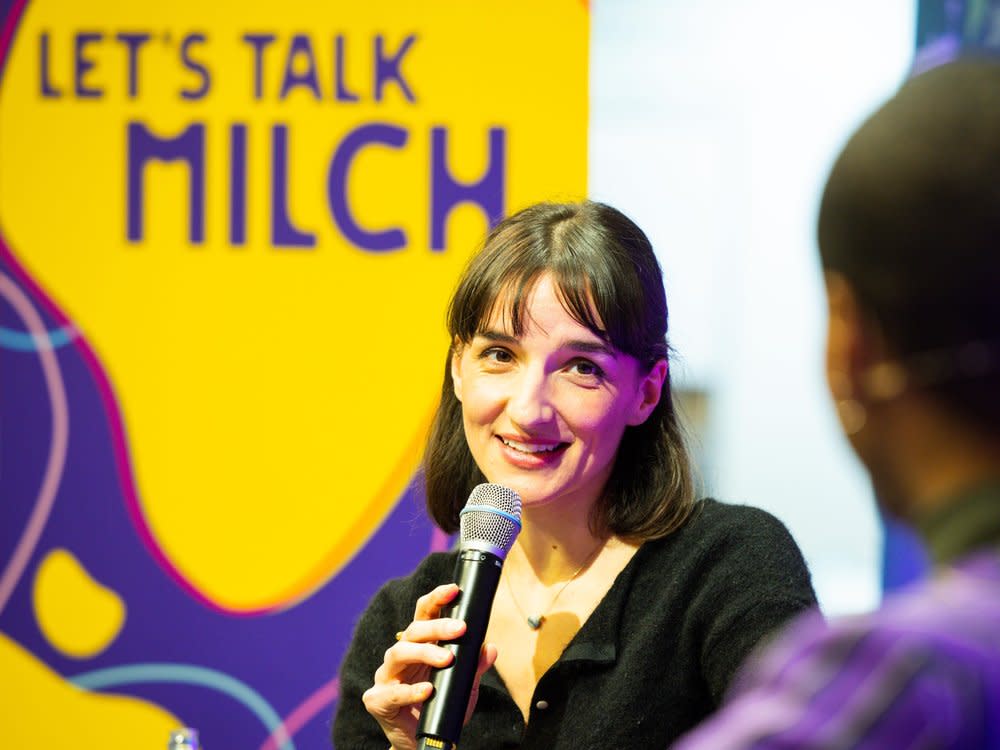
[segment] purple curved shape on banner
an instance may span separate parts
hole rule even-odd
[[[80,672],[148,661],[193,663],[226,673],[256,689],[283,716],[300,747],[329,747],[331,705],[336,701],[331,681],[349,641],[357,616],[383,581],[410,572],[429,549],[448,548],[449,538],[433,531],[422,508],[421,490],[415,485],[404,492],[393,512],[337,576],[293,608],[263,616],[234,618],[195,599],[155,562],[129,514],[112,443],[114,433],[93,367],[88,364],[85,351],[75,345],[47,351],[58,360],[76,435],[69,442],[59,495],[23,574],[0,616],[0,630],[55,672],[67,678]],[[82,662],[56,651],[39,630],[32,603],[31,584],[37,564],[55,547],[70,550],[93,578],[117,594],[127,604],[128,618],[118,638],[103,653]],[[47,412],[49,399],[38,357],[5,352],[0,405],[6,424],[17,426],[19,441],[0,441],[0,497],[34,499],[50,441],[47,422],[38,423],[38,414]],[[208,746],[259,747],[269,731],[251,722],[230,722],[231,709],[220,696],[198,686],[135,684],[115,690],[160,705],[200,729]],[[7,272],[35,306],[42,323],[51,329],[66,323],[28,280],[5,245],[0,244],[0,271]],[[29,513],[20,502],[0,504],[0,551],[12,550]],[[0,298],[0,324],[13,328],[22,324],[8,303]]]
[[[114,434],[94,370],[79,345],[47,350],[61,367],[66,399],[74,418],[74,436],[69,442],[58,499],[0,619],[0,630],[57,673],[68,678],[80,672],[148,661],[194,663],[229,674],[257,690],[285,719],[287,730],[301,747],[329,747],[329,719],[337,697],[332,682],[358,616],[382,581],[410,572],[429,549],[447,549],[449,537],[433,530],[425,515],[419,486],[410,486],[383,524],[338,575],[302,602],[287,610],[260,616],[234,618],[195,599],[156,563],[130,518],[112,444]],[[89,660],[72,659],[54,649],[37,627],[31,593],[34,569],[55,547],[69,549],[93,578],[114,592],[127,604],[128,618],[119,636],[105,651]],[[5,352],[0,405],[6,423],[17,427],[21,439],[0,442],[0,497],[34,499],[50,440],[48,425],[41,432],[37,415],[48,410],[49,396],[37,357]],[[230,722],[231,709],[220,696],[202,687],[151,683],[123,686],[115,690],[160,705],[200,729],[207,746],[260,747],[269,731],[251,722]],[[34,304],[42,324],[51,329],[65,323],[25,277],[5,245],[0,242],[0,271],[7,273]],[[29,513],[19,502],[0,504],[0,551],[12,550]],[[0,324],[15,328],[21,323],[10,304],[0,297]]]

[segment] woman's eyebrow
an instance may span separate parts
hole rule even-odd
[[[562,348],[566,348],[587,353],[604,354],[612,357],[617,355],[617,350],[609,343],[601,341],[585,340],[570,340],[562,343]]]
[[[493,342],[499,343],[516,344],[518,340],[516,336],[498,331],[494,330],[484,330],[476,333],[475,336],[487,339]]]
[[[617,351],[610,343],[597,340],[570,339],[560,342],[559,348],[585,353],[602,354],[613,357],[617,355]],[[475,335],[494,343],[518,344],[518,337],[504,332],[493,330],[483,330]]]

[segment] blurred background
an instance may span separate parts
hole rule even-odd
[[[788,525],[808,560],[822,607],[829,615],[863,611],[923,568],[922,553],[908,532],[877,517],[870,488],[838,428],[823,382],[824,309],[813,227],[825,174],[848,133],[907,76],[965,49],[993,46],[1000,32],[993,0],[771,0],[498,2],[352,5],[69,2],[4,0],[0,84],[0,671],[0,703],[14,720],[12,745],[57,748],[94,740],[107,748],[162,747],[172,726],[200,727],[205,747],[327,748],[338,666],[356,618],[377,587],[450,542],[425,519],[416,471],[445,353],[444,306],[458,272],[492,221],[531,202],[589,197],[619,206],[649,233],[664,268],[671,319],[672,366],[707,494],[768,509]]]
[[[685,392],[707,491],[718,498],[765,507],[788,524],[807,557],[824,611],[840,614],[872,607],[880,597],[882,536],[867,482],[841,434],[823,382],[824,311],[814,223],[825,176],[848,133],[905,78],[913,61],[917,6],[909,0],[828,3],[767,0],[751,4],[721,1],[696,3],[646,2],[593,4],[591,84],[590,190],[593,197],[625,207],[652,238],[665,271],[673,344],[679,360],[674,372]]]

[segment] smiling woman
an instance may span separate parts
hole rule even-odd
[[[550,274],[543,275],[526,298],[527,321],[518,337],[495,315],[469,344],[458,347],[450,365],[456,398],[462,403],[464,434],[475,463],[491,481],[518,491],[526,507],[550,503],[593,509],[609,477],[625,427],[642,424],[659,401],[667,366],[661,359],[644,374],[636,358],[623,354],[575,319],[566,310]]]
[[[620,211],[599,203],[533,205],[497,225],[464,273],[449,309],[450,346],[441,397],[424,460],[429,513],[444,531],[455,532],[463,502],[475,485],[487,481],[508,486],[522,497],[523,528],[507,558],[492,610],[461,748],[558,748],[664,746],[715,708],[740,662],[761,638],[815,600],[799,549],[778,521],[757,509],[695,499],[690,466],[670,388],[667,335],[668,314],[660,268],[646,235]],[[430,694],[429,669],[449,664],[452,654],[437,643],[463,634],[466,624],[439,615],[459,592],[451,580],[456,553],[431,555],[411,576],[384,585],[362,618],[340,673],[342,692],[334,728],[336,747],[411,750],[422,704]]]
[[[611,206],[590,202],[578,205],[540,204],[526,209],[500,224],[488,237],[482,251],[469,263],[451,303],[448,324],[453,341],[452,366],[446,373],[441,402],[427,450],[425,465],[429,506],[436,522],[449,532],[457,529],[459,512],[471,489],[487,475],[471,451],[461,427],[469,428],[469,416],[450,380],[456,376],[455,359],[493,333],[512,340],[527,338],[543,349],[554,349],[560,336],[577,343],[577,351],[566,351],[599,369],[603,360],[613,372],[611,382],[585,384],[609,396],[622,389],[621,376],[633,367],[640,382],[656,393],[648,393],[650,410],[614,437],[613,452],[622,440],[617,469],[590,489],[598,493],[592,508],[597,533],[609,531],[641,539],[665,536],[690,513],[693,491],[689,459],[672,399],[667,361],[668,310],[660,268],[646,235],[631,220]],[[543,307],[563,325],[564,331],[546,331],[535,318]],[[527,393],[510,404],[515,408],[536,403],[535,394]],[[584,407],[586,387],[573,392]],[[612,398],[620,409],[625,402]]]

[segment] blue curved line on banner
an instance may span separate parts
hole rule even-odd
[[[71,677],[70,682],[84,689],[97,690],[138,683],[178,683],[208,687],[230,696],[240,702],[257,716],[268,730],[273,733],[282,724],[282,720],[268,702],[258,693],[249,686],[225,673],[198,666],[166,663],[140,663],[96,670]],[[296,750],[293,740],[287,739],[281,746],[281,750]]]
[[[36,337],[31,334],[0,326],[0,348],[17,351],[26,352],[37,351],[39,347]],[[48,332],[47,337],[49,346],[54,349],[64,346],[71,342],[75,335],[75,331],[70,328],[60,328]]]

